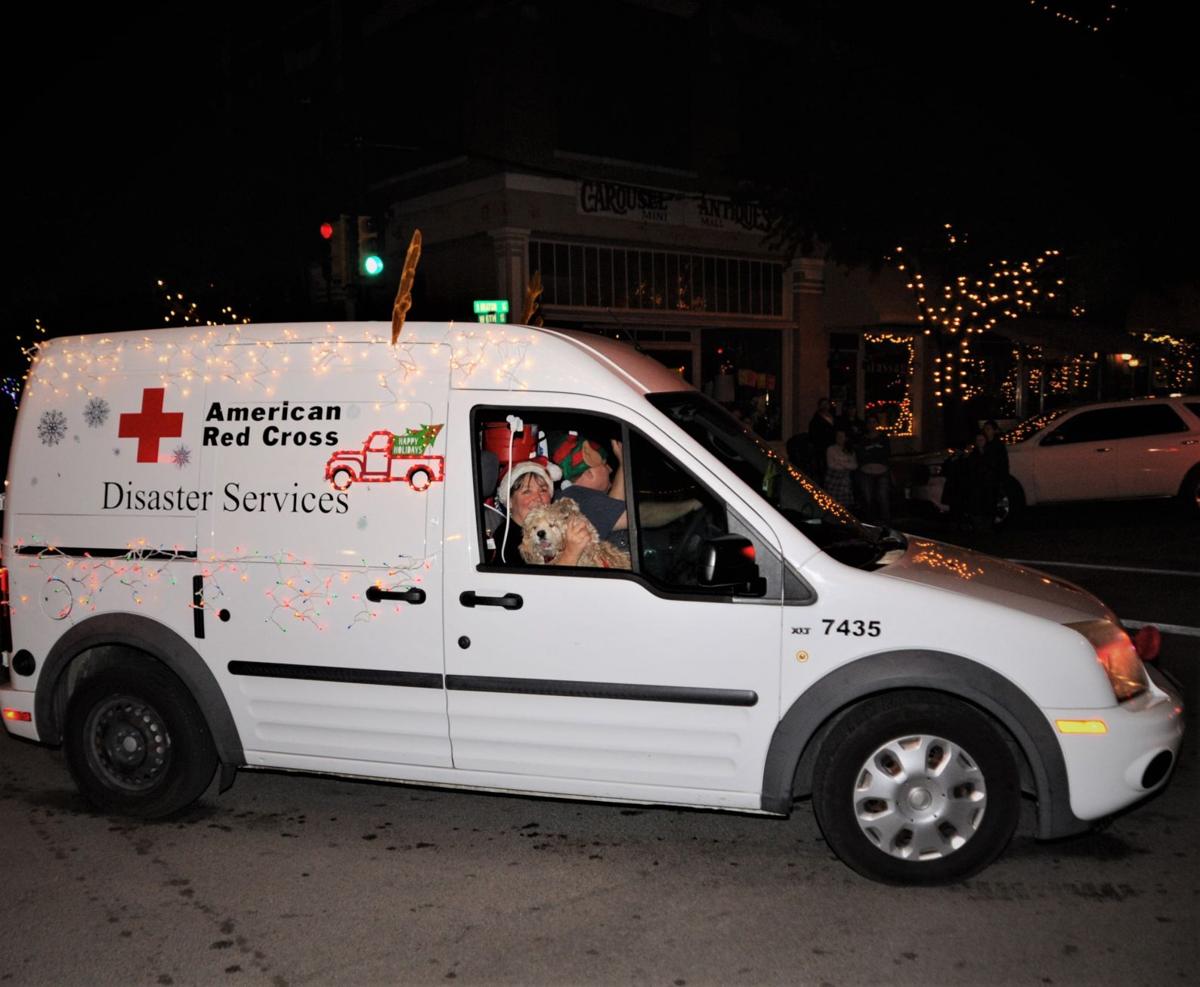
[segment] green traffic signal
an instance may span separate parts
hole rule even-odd
[[[369,254],[363,258],[362,266],[365,274],[372,277],[377,276],[384,270],[384,264],[382,258],[376,254]]]

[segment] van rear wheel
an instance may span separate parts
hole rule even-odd
[[[121,663],[82,682],[69,701],[64,736],[64,748],[69,769],[81,793],[101,811],[144,818],[158,818],[179,811],[199,797],[213,777],[218,762],[215,747],[203,716],[185,686],[168,670],[150,661]]]
[[[931,693],[904,692],[877,697],[857,707],[834,727],[823,745],[814,778],[813,803],[818,822],[830,847],[847,865],[867,877],[890,884],[931,885],[960,881],[984,868],[1002,852],[1012,837],[1019,816],[1020,794],[1017,767],[1007,743],[983,713],[955,699]]]

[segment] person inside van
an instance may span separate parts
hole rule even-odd
[[[516,566],[525,564],[519,552],[523,534],[522,527],[526,516],[534,507],[548,505],[553,499],[554,480],[561,475],[560,468],[544,459],[533,459],[518,462],[500,478],[496,493],[497,504],[506,517],[493,536],[496,552],[494,561],[498,564]],[[564,549],[552,564],[561,565],[575,565],[590,540],[586,526],[579,518],[568,524]]]
[[[622,550],[629,551],[628,517],[624,493],[625,486],[622,442],[616,439],[611,442],[612,457],[616,462],[616,470],[610,465],[608,452],[596,442],[570,432],[549,436],[550,457],[562,471],[564,486],[555,497],[575,499],[583,514],[595,527],[601,540],[606,540]],[[691,498],[681,501],[640,503],[638,520],[647,527],[654,528],[666,525],[702,507],[700,501]]]

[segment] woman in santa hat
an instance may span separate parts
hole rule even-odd
[[[563,476],[559,466],[542,457],[516,462],[499,480],[496,496],[498,506],[505,514],[505,519],[493,535],[496,551],[495,563],[506,565],[525,565],[518,550],[523,536],[522,526],[526,516],[534,507],[551,504],[554,482]],[[577,520],[567,530],[566,543],[554,565],[575,565],[582,550],[591,541],[583,521]]]

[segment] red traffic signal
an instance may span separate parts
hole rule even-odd
[[[320,235],[324,240],[328,240],[332,239],[334,232],[334,225],[327,221],[321,224],[319,228]]]

